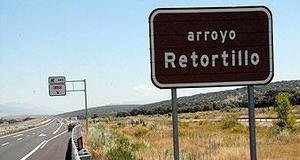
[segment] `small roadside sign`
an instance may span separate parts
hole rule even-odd
[[[49,88],[49,96],[65,96],[66,94],[66,84],[65,86],[66,80],[64,76],[53,76],[55,77],[50,77],[48,78]]]
[[[57,76],[53,77],[49,77],[48,80],[49,84],[58,84],[65,83],[65,77],[63,76]]]
[[[49,87],[49,95],[52,96],[65,96],[66,94],[66,86],[63,84],[50,84]]]

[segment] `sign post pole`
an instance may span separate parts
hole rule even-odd
[[[85,112],[86,126],[86,130],[88,136],[88,120],[87,105],[87,92],[86,83],[86,79],[84,79],[83,82],[84,82],[84,86],[85,100]]]
[[[178,130],[178,114],[177,97],[177,93],[176,88],[172,88],[171,90],[172,98],[172,113],[173,135],[173,139],[174,155],[174,160],[179,160],[179,147]]]
[[[251,160],[255,160],[257,159],[256,154],[256,139],[255,122],[255,114],[254,97],[254,89],[253,85],[249,85],[248,88],[248,103],[249,123],[250,141],[250,158]]]

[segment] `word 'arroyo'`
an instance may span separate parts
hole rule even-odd
[[[190,54],[185,55],[185,54],[176,57],[176,54],[173,52],[165,52],[164,55],[165,68],[168,69],[169,67],[174,68],[178,67],[179,66],[181,68],[185,68],[189,66],[187,65],[192,65],[192,67],[209,67],[207,66],[215,67],[217,63],[215,62],[219,61],[222,62],[217,64],[227,67],[230,66],[245,66],[252,65],[254,66],[259,64],[260,59],[259,54],[255,52],[251,53],[250,54],[248,50],[231,50],[230,54],[227,53],[227,51],[223,51],[223,53],[219,54],[199,54],[194,51]]]
[[[212,31],[199,31],[195,32],[189,31],[187,34],[187,39],[189,42],[198,41],[206,41],[210,40],[215,41],[220,41],[222,44],[226,42],[226,40],[234,40],[236,37],[236,32],[233,30],[220,30],[218,31],[214,30]]]

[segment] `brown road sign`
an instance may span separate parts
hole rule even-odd
[[[150,33],[151,77],[152,81],[157,87],[162,88],[193,87],[220,86],[267,84],[273,79],[273,54],[272,31],[272,16],[270,10],[262,5],[257,7],[232,7],[210,8],[181,8],[157,9],[153,11],[149,17]]]

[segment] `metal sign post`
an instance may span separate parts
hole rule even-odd
[[[65,76],[52,76],[48,78],[49,88],[49,95],[52,96],[65,96],[66,94],[66,92],[84,92],[85,107],[85,111],[86,127],[86,131],[88,135],[88,121],[87,104],[87,94],[86,79],[82,80],[72,80],[66,81],[66,80]],[[84,89],[74,89],[74,83],[81,83],[83,82],[84,84]],[[73,84],[73,89],[71,90],[66,90],[66,82],[69,82]]]
[[[179,146],[178,129],[178,115],[177,98],[177,93],[176,88],[172,88],[171,90],[172,98],[171,96],[172,100],[172,116],[173,132],[173,138],[174,160],[179,160]]]
[[[75,90],[77,89],[70,90],[65,91],[67,92],[81,92],[83,91],[85,95],[84,94],[85,106],[85,113],[86,127],[86,131],[88,136],[88,120],[87,105],[87,90],[86,83],[86,79],[83,80],[75,80],[65,81],[67,82],[76,83],[80,82],[78,83],[82,82],[81,83],[83,82],[84,84],[84,89],[82,90]]]
[[[251,160],[255,160],[257,159],[256,154],[256,139],[255,122],[255,114],[254,97],[254,89],[253,85],[249,85],[248,88],[248,103],[249,123],[250,141],[250,154]]]
[[[88,120],[87,105],[87,92],[86,83],[86,79],[82,80],[84,81],[84,85],[85,99],[85,112],[86,126],[87,136],[88,134]]]

